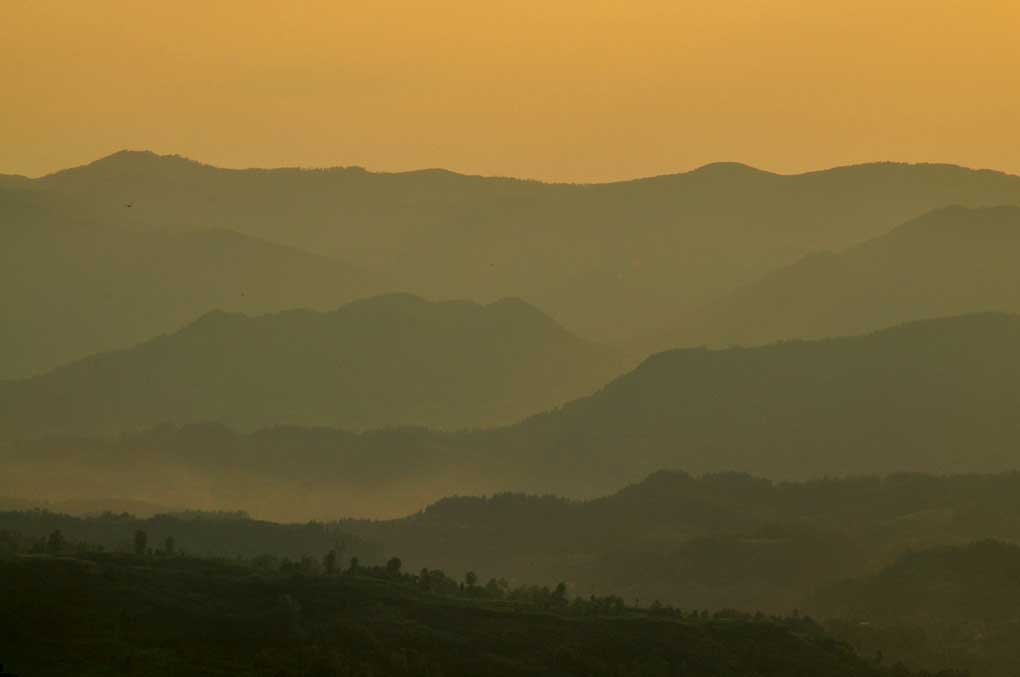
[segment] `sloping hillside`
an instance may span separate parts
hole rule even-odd
[[[98,355],[23,382],[7,384],[0,394],[4,404],[0,419],[6,435],[119,433],[169,423],[216,421],[247,430],[282,424],[339,427],[352,430],[405,425],[425,425],[437,428],[463,428],[512,422],[587,393],[614,376],[623,364],[612,351],[579,340],[532,306],[510,299],[483,306],[468,302],[430,303],[411,295],[388,295],[350,303],[332,312],[290,311],[255,317],[219,312],[209,313],[183,329],[127,350]]]
[[[982,206],[1020,203],[1020,177],[945,165],[871,164],[786,176],[734,164],[714,164],[687,173],[599,185],[569,185],[460,175],[438,169],[387,175],[350,167],[321,170],[224,170],[177,157],[141,152],[124,152],[31,182],[31,188],[71,203],[99,221],[143,229],[225,228],[337,258],[382,275],[392,286],[431,297],[490,299],[515,295],[541,306],[573,330],[599,340],[622,338],[661,326],[663,320],[817,250],[839,250],[884,233],[918,214],[951,204]]]
[[[206,229],[177,232],[132,230],[91,220],[70,204],[35,194],[18,194],[18,200],[0,203],[0,303],[4,310],[4,331],[0,333],[0,379],[30,376],[93,353],[126,347],[174,329],[202,314],[218,308],[242,312],[269,312],[298,307],[332,309],[379,287],[378,281],[371,275],[334,260],[226,230]]]
[[[694,312],[685,314],[680,323],[647,342],[646,346],[759,344],[784,339],[835,336],[866,332],[913,320],[986,311],[1020,312],[1020,215],[1020,206],[976,209],[954,207],[937,210],[903,224],[887,234],[841,252],[813,254]]]

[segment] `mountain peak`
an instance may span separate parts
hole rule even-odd
[[[201,166],[201,163],[177,154],[161,155],[149,150],[132,150],[124,149],[101,158],[87,165],[95,167],[109,166],[132,167],[143,167],[161,165]]]
[[[519,297],[504,297],[484,306],[487,311],[511,316],[520,321],[526,321],[559,326],[558,322],[538,307]]]
[[[707,176],[723,178],[729,178],[747,176],[757,176],[772,175],[771,173],[740,162],[723,161],[708,163],[693,170],[688,174],[699,176]]]
[[[42,178],[47,179],[65,180],[77,176],[98,175],[102,177],[111,176],[118,176],[140,172],[171,171],[175,169],[196,168],[208,166],[180,155],[161,155],[149,150],[132,150],[124,149],[82,165],[59,171]]]
[[[90,164],[95,164],[112,162],[135,161],[142,159],[149,160],[161,158],[161,156],[150,150],[145,149],[141,150],[127,149],[122,149],[96,160]]]

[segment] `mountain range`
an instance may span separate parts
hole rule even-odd
[[[285,299],[290,306],[328,309],[369,293],[405,290],[431,298],[471,298],[484,302],[518,296],[542,308],[571,330],[597,341],[620,341],[647,334],[682,320],[682,315],[815,251],[840,251],[877,236],[925,212],[952,204],[978,207],[1020,203],[1020,177],[947,165],[870,164],[784,176],[733,163],[717,163],[686,173],[598,185],[554,184],[426,170],[396,174],[374,173],[359,168],[223,170],[179,157],[124,151],[86,165],[36,179],[5,177],[0,181],[0,224],[5,241],[26,231],[60,232],[46,243],[11,254],[30,278],[0,278],[4,288],[36,287],[15,327],[17,351],[0,375],[26,375],[99,350],[128,346],[218,306],[229,311],[266,312],[283,309],[272,301]],[[102,312],[110,292],[108,287],[86,296],[90,276],[64,276],[65,269],[107,270],[106,257],[148,260],[131,246],[129,232],[162,233],[161,237],[211,230],[232,232],[319,255],[319,264],[347,269],[347,274],[286,292],[292,272],[306,267],[263,262],[285,289],[264,301],[253,280],[223,269],[201,277],[217,294],[196,293],[190,306],[167,321],[152,321],[129,335]],[[118,305],[131,314],[133,324],[168,313],[155,298],[131,296],[155,282],[137,272],[116,279],[112,289],[130,292]],[[82,334],[82,347],[34,357],[33,335]],[[85,227],[84,240],[94,239],[88,224],[118,229],[116,238],[100,237],[95,247],[61,244],[69,222]],[[161,289],[175,289],[196,265],[185,257],[168,262],[158,278]],[[72,325],[45,316],[65,307],[78,309],[84,317]],[[161,253],[165,240],[148,238],[149,247]]]
[[[671,350],[651,357],[590,395],[508,426],[451,432],[409,427],[356,432],[321,427],[272,426],[252,433],[234,431],[220,424],[163,426],[110,439],[52,434],[33,441],[9,442],[3,451],[8,477],[0,484],[0,494],[43,483],[57,496],[57,488],[88,474],[98,495],[245,510],[263,516],[356,514],[393,515],[412,511],[444,495],[512,490],[553,493],[574,497],[595,496],[661,468],[682,468],[694,473],[741,470],[777,479],[883,472],[992,472],[1016,467],[1020,420],[1015,405],[1020,402],[1020,316],[992,313],[924,320],[861,336],[789,342],[751,348]],[[82,397],[65,399],[59,407],[43,397],[58,395],[81,376],[116,382],[141,368],[105,370],[124,355],[82,363],[37,384],[14,384],[3,394],[9,427],[39,421],[34,412],[51,417],[46,430],[59,431],[69,421],[80,425],[96,424],[75,410]],[[207,364],[210,394],[174,383],[179,368],[171,360],[160,373],[168,376],[167,392],[179,397],[218,403],[218,375],[255,369],[260,380],[285,368],[259,370],[260,351],[242,363],[247,367]],[[297,417],[303,407],[286,406],[326,392],[313,371],[324,363],[312,358],[300,372],[309,393],[292,393],[285,387],[266,415],[279,421],[283,411]],[[80,412],[136,412],[130,388],[104,387],[100,392],[122,392],[116,406],[82,401]],[[180,346],[181,336],[161,339],[127,356],[153,364],[163,347]],[[264,383],[236,381],[229,389],[241,403],[264,395]],[[138,397],[146,406],[159,400],[161,388],[137,381]],[[454,381],[440,371],[435,375],[444,393],[469,393],[451,388]],[[431,399],[416,394],[391,395],[421,407]],[[207,323],[252,321],[229,317],[209,317]]]
[[[139,230],[91,217],[80,205],[31,191],[10,192],[0,188],[0,303],[4,310],[4,331],[0,333],[0,379],[31,376],[92,354],[126,347],[176,329],[200,315],[222,307],[238,312],[271,312],[294,308],[332,309],[376,289],[372,276],[341,262],[225,229],[165,230]]]
[[[830,339],[789,341],[749,348],[672,350],[656,354],[597,393],[493,434],[506,462],[496,476],[512,476],[515,468],[527,468],[528,488],[571,493],[641,476],[662,467],[680,467],[695,473],[735,469],[780,478],[910,470],[958,472],[1013,468],[1020,436],[1020,420],[1015,414],[1020,397],[1020,315],[986,313],[914,322],[863,335]]]
[[[187,424],[214,420],[246,431],[274,425],[332,426],[352,430],[412,425],[457,429],[510,423],[593,391],[624,369],[622,360],[614,351],[578,339],[532,306],[510,298],[484,306],[471,302],[428,302],[416,296],[392,294],[353,302],[328,313],[297,309],[258,317],[219,311],[209,313],[180,330],[127,349],[97,355],[30,379],[0,385],[0,428],[9,436],[112,434],[136,431],[165,423]]]
[[[908,321],[982,311],[1020,312],[1020,207],[1008,206],[974,209],[954,205],[927,213],[898,226],[888,233],[838,253],[817,253],[803,258],[694,311],[682,314],[673,325],[644,343],[643,350],[686,345],[753,345],[794,338],[815,338],[861,333]]]

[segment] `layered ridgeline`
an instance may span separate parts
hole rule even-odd
[[[347,521],[341,528],[383,545],[387,552],[400,553],[407,566],[492,572],[519,581],[567,580],[580,592],[605,591],[650,603],[654,600],[702,608],[738,608],[787,612],[804,606],[815,591],[847,578],[865,575],[885,566],[911,548],[967,543],[980,538],[1020,539],[1020,474],[942,476],[903,474],[778,483],[736,472],[693,477],[683,472],[660,471],[637,483],[604,497],[583,501],[515,493],[444,499],[411,516],[387,521]],[[928,587],[909,588],[885,598],[881,587],[872,594],[856,595],[857,588],[840,589],[840,600],[861,605],[857,616],[875,618],[870,606],[909,596],[917,615],[939,616],[933,610],[960,602],[965,590],[950,586],[938,593],[939,578]],[[836,603],[811,603],[821,617],[848,615]],[[1001,576],[1012,576],[1016,567],[1001,569]],[[983,591],[996,589],[994,576]],[[958,576],[978,575],[967,568]],[[888,576],[890,587],[900,579]]]
[[[328,309],[381,288],[372,276],[339,261],[224,229],[142,230],[126,227],[111,213],[100,218],[89,213],[89,206],[46,191],[9,190],[0,185],[0,301],[4,323],[0,338],[0,380],[33,375],[94,353],[125,347],[172,330],[217,307],[242,312],[263,313],[298,307]],[[120,204],[121,213],[130,214],[134,208]]]
[[[78,518],[42,511],[0,512],[0,554],[41,552],[52,533],[59,530],[71,553],[81,540],[111,551],[131,551],[134,534],[145,531],[150,548],[180,552],[225,558],[265,556],[318,561],[331,550],[338,550],[340,564],[356,555],[364,565],[382,565],[395,553],[401,556],[405,571],[442,570],[458,577],[467,571],[512,581],[514,586],[566,581],[574,594],[614,594],[649,605],[656,601],[689,609],[737,609],[785,614],[801,608],[820,618],[868,619],[880,623],[974,622],[983,619],[1006,623],[1015,616],[1016,558],[999,558],[997,548],[965,567],[961,557],[941,562],[924,554],[868,582],[839,582],[868,575],[898,561],[907,551],[991,538],[1020,539],[1020,474],[942,476],[907,474],[778,483],[744,474],[724,473],[698,477],[664,470],[605,497],[583,502],[506,492],[490,498],[457,497],[443,500],[409,517],[383,521],[353,520],[280,524],[249,519],[245,515],[185,512],[141,519],[110,513]],[[988,596],[993,589],[1002,589],[1002,600]]]
[[[598,495],[661,468],[682,468],[695,473],[740,469],[776,479],[911,470],[947,472],[991,471],[1015,468],[1020,440],[1020,316],[980,314],[910,324],[863,336],[721,350],[689,349],[660,353],[592,395],[504,428],[459,432],[438,432],[422,428],[353,432],[316,428],[280,427],[242,434],[219,425],[166,427],[113,440],[56,438],[11,444],[3,452],[6,463],[0,494],[16,495],[43,486],[42,496],[58,496],[86,473],[100,495],[144,498],[166,504],[215,504],[248,509],[259,515],[390,515],[412,511],[444,495],[509,490],[545,491],[574,497]],[[5,413],[32,401],[22,386],[46,396],[43,381],[9,389]],[[64,420],[77,420],[72,398],[59,411]],[[25,425],[28,414],[13,414],[8,426]],[[441,373],[441,392],[452,393],[450,376]],[[275,402],[273,416],[296,410]],[[91,362],[72,368],[72,373],[89,373]],[[132,370],[119,368],[110,373],[119,380]],[[81,403],[100,413],[106,404]]]
[[[50,202],[60,201],[95,220],[138,229],[178,232],[199,228],[225,228],[339,259],[381,274],[395,288],[441,298],[470,296],[482,300],[517,295],[541,306],[572,329],[597,340],[625,337],[661,327],[663,317],[686,309],[817,250],[839,250],[880,234],[926,211],[955,203],[971,206],[1020,204],[1020,177],[945,165],[871,164],[789,176],[778,175],[737,164],[713,164],[688,173],[600,185],[569,185],[460,175],[438,169],[389,175],[352,168],[321,170],[224,170],[180,158],[124,151],[88,165],[38,179],[5,181],[10,191],[32,192]]]
[[[912,470],[948,472],[1010,469],[1016,467],[1020,421],[1015,412],[1020,399],[1020,316],[990,313],[916,322],[861,336],[809,341],[793,341],[752,348],[674,350],[657,354],[592,396],[492,435],[500,453],[497,477],[527,468],[527,486],[571,493],[612,486],[608,482],[635,478],[661,467],[679,467],[696,472],[735,469],[780,478]]]
[[[221,312],[209,313],[176,333],[158,337],[130,349],[98,355],[34,378],[0,386],[0,428],[7,437],[53,434],[106,434],[135,431],[165,423],[184,424],[213,420],[245,431],[280,424],[337,427],[352,430],[407,425],[460,428],[509,423],[590,392],[623,370],[617,354],[575,337],[532,306],[510,298],[484,306],[469,302],[432,303],[411,295],[386,295],[350,303],[332,312],[292,311],[254,317]]]
[[[874,620],[884,623],[905,622],[923,623],[937,619],[946,623],[1016,623],[1020,616],[1020,545],[989,539],[965,545],[944,546],[908,552],[876,573],[830,586],[813,595],[811,606],[828,616]]]
[[[681,322],[644,343],[644,347],[710,344],[759,344],[783,339],[834,336],[866,332],[906,321],[980,311],[1020,312],[1020,206],[971,209],[957,206],[937,210],[908,222],[882,236],[838,253],[819,253],[774,272],[694,312],[681,315]]]
[[[1009,677],[1020,673],[1020,654],[1016,650],[1020,635],[1020,551],[1013,538],[1013,543],[985,540],[966,545],[944,546],[908,552],[878,572],[829,586],[813,595],[809,603],[811,611],[833,619],[828,625],[842,638],[856,646],[867,655],[881,654],[891,661],[904,661],[914,666],[930,668],[940,666],[966,670],[975,677]]]

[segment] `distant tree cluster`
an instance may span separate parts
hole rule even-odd
[[[137,555],[178,555],[185,552],[209,557],[254,558],[268,552],[278,558],[300,558],[306,554],[332,548],[374,556],[379,552],[377,547],[344,531],[336,524],[309,522],[305,524],[280,524],[255,520],[243,513],[191,511],[142,519],[123,513],[108,512],[97,516],[78,517],[36,509],[19,511],[0,511],[0,558],[20,552],[72,554],[83,550],[133,553]]]

